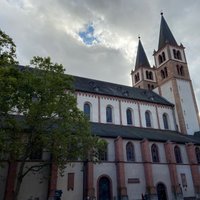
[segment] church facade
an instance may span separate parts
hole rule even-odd
[[[178,45],[162,14],[161,18],[159,42],[157,51],[154,51],[155,66],[151,67],[144,50],[141,40],[139,39],[135,68],[131,73],[132,83],[132,87],[80,77],[74,77],[77,100],[77,106],[90,118],[92,133],[107,140],[107,150],[100,157],[101,162],[96,164],[86,161],[82,162],[77,160],[65,169],[64,176],[59,176],[56,166],[52,165],[51,169],[44,169],[43,174],[50,174],[50,179],[46,179],[40,182],[42,174],[35,175],[31,174],[26,177],[22,185],[20,196],[20,200],[37,200],[54,199],[55,195],[55,191],[62,191],[62,195],[61,199],[67,200],[79,200],[83,199],[94,200],[129,200],[152,199],[164,200],[187,199],[200,199],[200,127],[199,114],[185,54],[183,44]],[[1,178],[0,199],[4,199],[9,200],[9,194],[14,186],[14,179],[12,175],[13,170],[17,170],[17,166],[6,166],[0,173]],[[45,159],[45,153],[43,153],[43,159]]]

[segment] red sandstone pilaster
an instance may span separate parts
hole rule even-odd
[[[125,182],[125,174],[124,163],[123,146],[123,141],[121,137],[118,137],[115,141],[115,155],[117,171],[117,178],[118,188],[120,196],[127,196],[127,190]]]
[[[13,200],[14,195],[15,183],[17,176],[17,163],[15,162],[11,162],[10,161],[9,166],[7,177],[6,189],[5,194],[4,200]]]
[[[186,148],[189,162],[192,176],[193,182],[195,189],[196,192],[200,193],[200,177],[199,168],[197,162],[195,150],[195,148],[194,144],[190,143],[186,145]]]
[[[149,141],[145,139],[142,141],[141,142],[141,147],[142,157],[144,164],[144,169],[146,181],[146,185],[147,189],[150,194],[155,194],[156,192],[155,187],[153,181],[152,168],[151,157],[149,149]]]
[[[93,180],[94,168],[94,164],[92,162],[88,162],[87,165],[87,197],[91,197],[91,198],[95,196],[95,192]]]
[[[51,165],[51,169],[50,174],[51,172],[50,176],[49,187],[49,198],[51,198],[55,196],[55,191],[57,188],[57,182],[58,168],[53,162]]]
[[[168,142],[166,143],[165,144],[165,151],[166,157],[168,164],[168,166],[170,174],[170,178],[173,192],[178,193],[182,192],[180,190],[178,179],[178,176],[176,166],[176,164],[174,152],[174,146],[172,142]]]

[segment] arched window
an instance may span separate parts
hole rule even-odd
[[[165,112],[163,115],[163,119],[164,129],[169,129],[168,116]]]
[[[196,147],[195,150],[197,162],[200,163],[200,151],[199,147]]]
[[[106,109],[106,122],[112,123],[113,121],[113,117],[112,114],[113,116],[112,111],[112,107],[111,106],[107,106]]]
[[[177,59],[177,53],[175,49],[173,49],[173,54],[175,59]]]
[[[135,73],[135,83],[139,81],[140,80],[139,71],[136,75]]]
[[[160,65],[163,61],[162,56],[160,55],[158,57],[159,63]]]
[[[151,115],[150,111],[146,111],[145,113],[146,127],[152,127],[151,119]]]
[[[178,65],[176,65],[178,75],[180,75],[180,66]]]
[[[164,62],[166,60],[165,55],[164,51],[163,53],[162,51],[162,57]]]
[[[177,54],[177,59],[182,60],[180,51],[178,50],[177,49],[176,56]]]
[[[184,76],[184,72],[183,67],[182,65],[180,68],[180,75],[183,76]]]
[[[132,110],[131,109],[127,109],[126,111],[127,123],[128,125],[132,125],[133,124],[132,115]]]
[[[130,142],[128,142],[126,146],[126,151],[127,161],[135,161],[134,147],[132,143]]]
[[[86,117],[90,120],[91,118],[91,105],[89,103],[85,103],[84,106],[84,113]]]
[[[153,80],[153,73],[151,72],[149,72],[149,79]]]
[[[166,77],[168,77],[168,73],[167,68],[167,67],[164,68],[165,76]]]
[[[135,84],[138,80],[137,79],[137,75],[135,73]]]
[[[150,72],[146,71],[146,78],[149,79],[149,73]]]
[[[165,77],[165,73],[162,69],[161,72],[161,76],[163,80]]]
[[[177,163],[182,163],[182,160],[180,148],[177,146],[175,146],[174,149],[175,158]]]
[[[156,144],[153,144],[151,147],[152,161],[153,162],[159,162],[159,155],[158,148]]]

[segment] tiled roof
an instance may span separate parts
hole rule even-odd
[[[126,99],[129,99],[142,101],[170,106],[174,106],[173,104],[168,101],[163,97],[152,91],[133,87],[117,84],[112,83],[108,82],[91,79],[82,77],[74,76],[72,76],[74,80],[74,88],[77,92],[78,91],[90,93],[109,96],[118,97]],[[23,71],[26,67],[24,66],[19,65],[18,68]],[[33,68],[27,68],[30,70],[36,70]]]
[[[167,24],[167,23],[164,18],[162,14],[161,18],[160,33],[159,40],[158,49],[160,49],[164,47],[167,43],[171,45],[177,46],[177,43],[170,29]]]
[[[86,92],[91,93],[102,95],[104,95],[118,97],[126,99],[129,99],[143,101],[160,104],[171,106],[173,106],[173,104],[172,104],[164,98],[152,91],[133,87],[116,84],[103,81],[74,76],[74,86],[76,91]]]
[[[145,128],[130,126],[126,126],[110,124],[97,123],[91,122],[91,129],[93,134],[102,137],[112,138],[116,138],[120,136],[125,139],[129,139],[140,140],[147,139],[151,141],[159,142],[163,142],[170,141],[183,144],[188,143],[200,144],[200,137],[198,137],[194,135],[184,135],[176,131],[165,130],[155,129]]]

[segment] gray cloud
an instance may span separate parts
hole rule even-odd
[[[155,64],[152,56],[153,50],[157,49],[159,32],[160,18],[161,9],[178,43],[182,42],[186,49],[186,54],[191,76],[198,102],[200,108],[200,87],[199,82],[200,66],[199,68],[200,59],[198,55],[200,51],[200,43],[199,39],[200,31],[200,23],[199,18],[200,2],[196,0],[167,0],[153,0],[151,1],[143,0],[138,1],[128,0],[61,0],[57,1],[51,0],[6,0],[0,1],[0,28],[13,38],[17,46],[18,58],[21,64],[28,64],[30,59],[35,55],[48,56],[52,57],[55,62],[62,63],[66,68],[66,72],[75,75],[82,76],[129,85],[131,85],[130,71],[134,68],[135,57],[138,39],[139,34],[151,64]],[[77,33],[89,23],[94,23],[95,33],[100,39],[100,43],[94,46],[89,47],[84,44],[79,37]]]

